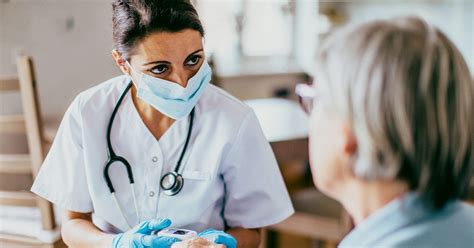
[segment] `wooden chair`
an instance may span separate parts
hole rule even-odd
[[[0,134],[26,134],[29,152],[29,154],[4,154],[0,155],[0,173],[5,174],[14,174],[31,175],[34,180],[39,170],[44,159],[47,145],[44,141],[44,131],[42,125],[42,121],[37,92],[35,74],[33,67],[32,58],[25,56],[17,57],[17,62],[18,78],[6,78],[0,79],[0,92],[20,91],[21,99],[23,110],[23,114],[15,115],[0,116]],[[59,232],[55,220],[52,204],[30,192],[28,188],[20,191],[0,191],[0,205],[32,207],[37,207],[40,213],[42,230],[39,231],[41,237],[29,237],[18,235],[0,233],[0,239],[37,243],[39,242],[52,243],[59,239]]]

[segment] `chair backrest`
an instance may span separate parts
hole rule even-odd
[[[25,134],[26,130],[24,122],[24,118],[22,114],[16,115],[0,115],[0,134],[10,133],[17,134]],[[19,91],[20,89],[20,85],[17,77],[0,77],[0,93],[6,92]]]
[[[35,177],[44,159],[42,122],[37,94],[35,78],[32,59],[26,56],[17,57],[17,62],[18,78],[11,77],[7,78],[0,78],[0,92],[4,92],[19,91],[21,96],[23,112],[22,114],[2,115],[0,117],[0,134],[10,133],[17,134],[24,134],[27,136],[28,146],[30,153],[31,171],[34,177]]]
[[[29,154],[23,154],[1,155],[1,161],[0,166],[2,170],[8,173],[30,173],[35,178],[40,168],[45,156],[42,122],[37,92],[35,74],[32,59],[27,56],[21,56],[17,58],[18,78],[0,78],[0,92],[20,91],[23,112],[22,114],[6,115],[0,116],[0,134],[11,133],[24,133],[27,138]],[[55,228],[54,214],[52,204],[41,198],[37,197],[33,199],[30,198],[28,192],[2,192],[2,194],[7,200],[3,199],[2,202],[8,204],[31,205],[31,199],[40,208],[42,219],[43,228],[47,230],[51,230]]]
[[[32,59],[26,56],[17,57],[17,64],[18,76],[23,108],[24,121],[26,128],[26,132],[32,167],[33,178],[35,178],[37,173],[39,170],[44,159],[45,154],[43,148],[43,132],[41,115],[37,92],[35,74]]]

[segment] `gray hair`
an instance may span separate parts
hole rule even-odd
[[[356,136],[358,147],[357,154],[354,158],[353,171],[356,176],[368,180],[391,180],[398,179],[406,181],[412,190],[419,191],[431,206],[438,208],[442,206],[449,200],[463,197],[467,192],[474,165],[474,85],[467,65],[457,48],[442,32],[416,17],[405,17],[388,20],[378,20],[354,27],[348,27],[337,32],[326,40],[319,54],[315,85],[322,96],[321,102],[331,111],[335,111],[349,122]]]

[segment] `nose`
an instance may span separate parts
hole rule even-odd
[[[180,68],[173,70],[173,73],[169,76],[168,80],[177,84],[183,87],[186,87],[188,82],[188,75],[186,71],[181,68]]]

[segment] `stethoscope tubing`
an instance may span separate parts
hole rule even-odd
[[[131,166],[127,160],[123,157],[116,154],[113,148],[111,140],[111,132],[114,120],[120,106],[128,91],[129,91],[133,84],[134,83],[130,82],[125,89],[119,98],[115,106],[109,121],[107,128],[106,141],[107,139],[107,150],[108,158],[104,170],[103,175],[109,190],[115,203],[118,207],[129,228],[132,228],[132,226],[127,218],[125,217],[123,209],[117,198],[115,194],[115,189],[109,175],[109,170],[112,164],[118,162],[122,164],[126,169],[127,174],[132,193],[134,205],[136,213],[137,223],[140,223],[140,216],[134,184],[134,180],[133,173]],[[175,180],[177,176],[182,178],[179,172],[181,165],[183,159],[191,137],[194,119],[194,108],[193,108],[190,115],[190,119],[188,131],[184,146],[174,170]],[[168,195],[176,195],[181,190],[182,184],[180,188],[169,189],[167,190],[173,193]],[[160,186],[163,188],[162,182]],[[169,174],[168,172],[165,176]],[[164,181],[162,179],[160,182]]]

